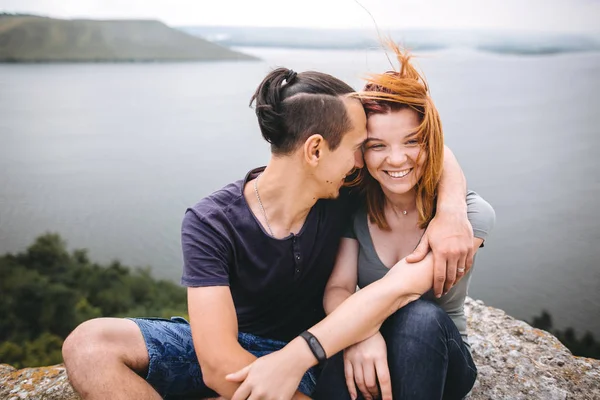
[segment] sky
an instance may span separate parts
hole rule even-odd
[[[565,32],[600,32],[600,0],[295,0],[113,0],[0,0],[0,12],[25,12],[63,18],[126,19],[158,19],[172,26],[209,25],[240,26],[276,26],[324,28],[373,28],[371,17],[357,2],[369,10],[381,28],[405,29],[409,28],[470,29],[485,28],[511,30]]]

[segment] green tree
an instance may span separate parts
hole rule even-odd
[[[85,320],[98,317],[150,316],[167,317],[174,315],[186,316],[186,293],[184,289],[169,281],[153,279],[148,269],[132,269],[116,261],[104,266],[91,262],[86,249],[77,249],[70,254],[62,237],[56,234],[51,233],[40,236],[24,253],[0,255],[0,345],[0,360],[18,367],[44,365],[61,362],[61,347],[64,339],[72,329]]]

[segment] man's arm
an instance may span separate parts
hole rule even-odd
[[[204,218],[197,212],[188,209],[182,223],[182,245],[184,264],[182,283],[187,286],[188,310],[194,346],[205,384],[221,395],[230,397],[238,387],[224,379],[226,374],[255,360],[254,356],[242,348],[238,342],[238,331],[237,318],[229,286],[229,266],[233,250],[231,243],[220,228],[219,221],[213,218]]]
[[[418,246],[413,253],[406,258],[407,262],[413,263],[422,260],[431,249],[434,259],[434,278],[433,282],[434,294],[439,297],[450,289],[457,279],[457,271],[469,270],[473,262],[473,231],[467,217],[466,192],[466,181],[463,173],[456,159],[450,149],[445,146],[443,173],[438,188],[438,195],[436,215],[430,223]]]
[[[242,348],[238,341],[238,332],[237,319],[233,302],[229,287],[225,286],[204,287],[188,288],[188,309],[194,346],[200,365],[204,382],[209,387],[221,395],[230,398],[239,385],[224,379],[226,375],[243,367],[254,361],[256,357]]]
[[[214,286],[212,287],[204,287],[188,288],[188,309],[194,345],[201,369],[204,382],[207,386],[226,398],[231,398],[240,384],[225,380],[226,375],[242,368],[253,362],[257,358],[241,347],[238,341],[238,331],[237,318],[229,286]],[[297,400],[310,399],[297,391],[292,399]]]
[[[381,279],[356,292],[341,304],[323,320],[310,329],[311,334],[316,335],[328,357],[351,345],[367,338],[377,332],[385,319],[394,312],[408,303],[417,299],[430,288],[433,280],[432,256],[428,254],[422,262],[409,264],[404,260],[400,261]],[[248,398],[252,393],[261,395],[262,399],[272,399],[285,398],[306,370],[318,363],[303,338],[296,338],[279,351],[258,359],[250,365],[234,374],[227,376],[229,380],[243,383],[231,400],[242,400]]]
[[[201,367],[204,383],[223,397],[230,398],[239,385],[225,380],[226,375],[243,367],[257,358],[241,347],[238,341],[238,326],[234,303],[229,286],[229,266],[231,262],[233,250],[231,242],[223,233],[218,220],[201,218],[196,212],[187,211],[182,224],[182,244],[184,260],[184,269],[182,283],[188,287],[188,310],[195,351]],[[294,399],[307,399],[304,395],[299,394]]]
[[[463,211],[466,216],[467,208],[465,198],[466,198],[467,188],[466,179],[462,170],[456,158],[451,150],[446,146],[444,146],[444,158],[442,175],[438,187],[438,193],[437,210],[456,209]]]

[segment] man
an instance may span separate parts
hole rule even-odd
[[[240,370],[260,357],[278,350],[324,317],[322,302],[325,285],[333,267],[340,237],[351,212],[351,198],[341,189],[345,178],[354,168],[363,165],[359,150],[366,137],[366,118],[360,101],[348,96],[354,89],[332,76],[316,72],[296,73],[283,67],[270,73],[261,83],[253,97],[260,128],[264,138],[271,144],[272,156],[266,168],[250,171],[245,179],[231,184],[207,197],[186,212],[182,226],[184,265],[182,283],[187,286],[190,323],[180,320],[132,319],[97,319],[82,323],[64,342],[63,355],[71,383],[84,399],[152,399],[192,396],[200,398],[218,395],[231,399],[240,385],[225,378],[227,374]],[[438,292],[451,286],[455,276],[446,280],[445,260],[464,260],[468,267],[471,252],[472,232],[466,214],[464,177],[451,153],[446,161],[437,214],[423,240],[423,249],[432,246],[441,279],[435,278]],[[305,399],[313,391],[318,374],[311,368],[303,377],[294,398]]]

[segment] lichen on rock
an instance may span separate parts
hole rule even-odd
[[[81,400],[79,396],[75,393],[68,381],[66,371],[63,365],[58,365],[46,367],[32,368],[26,368],[19,370],[5,364],[0,364],[0,399],[5,400],[19,400],[23,399],[40,400]]]

